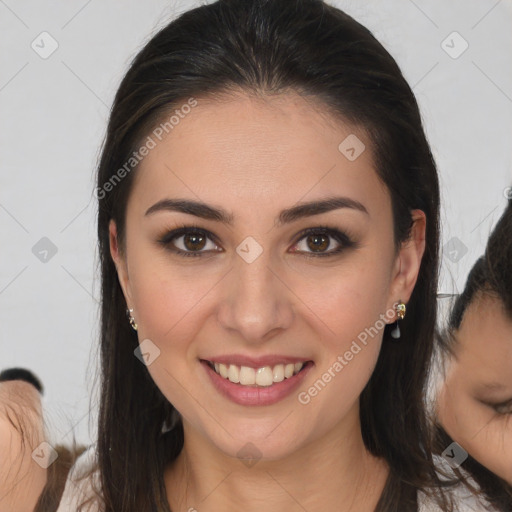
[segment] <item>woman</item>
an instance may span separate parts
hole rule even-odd
[[[444,497],[433,461],[422,395],[431,355],[436,314],[439,196],[437,173],[415,98],[394,60],[368,30],[341,11],[318,0],[221,0],[186,12],[155,35],[137,55],[116,94],[98,173],[98,229],[102,282],[102,386],[97,447],[89,449],[70,476],[60,510],[75,510],[88,503],[92,510],[125,511],[294,510],[380,511],[453,510],[449,495]]]
[[[9,368],[0,372],[0,512],[13,512],[53,511],[57,509],[63,493],[67,475],[76,459],[87,447],[75,445],[71,450],[68,446],[60,445],[53,446],[48,443],[44,421],[41,400],[44,390],[42,383],[34,373],[24,368]]]
[[[45,450],[40,448],[44,438],[44,433],[40,395],[43,393],[43,388],[38,378],[29,371],[21,368],[11,368],[1,371],[0,377],[0,511],[10,511],[29,512],[34,510],[38,497],[42,492],[47,482],[47,474],[45,466]],[[33,491],[27,494],[27,488]]]
[[[457,298],[450,316],[448,328],[440,335],[440,346],[446,362],[445,377],[437,398],[438,434],[439,449],[443,450],[454,440],[470,455],[461,465],[486,493],[488,499],[502,512],[512,511],[512,425],[510,421],[512,408],[512,201],[508,205],[489,238],[485,255],[478,259],[468,277],[464,291]]]

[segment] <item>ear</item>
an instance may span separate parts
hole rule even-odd
[[[111,218],[109,225],[109,237],[110,253],[115,264],[120,284],[128,307],[131,307],[132,302],[130,285],[125,255],[122,254],[119,248],[117,233],[117,227],[115,221]]]
[[[411,213],[413,223],[411,230],[410,237],[402,243],[401,247],[395,262],[390,290],[390,306],[400,299],[406,304],[409,300],[417,280],[425,247],[426,217],[425,213],[421,210],[413,210]]]

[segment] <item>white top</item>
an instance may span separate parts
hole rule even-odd
[[[90,470],[94,463],[95,451],[94,445],[92,445],[77,458],[68,475],[62,497],[57,512],[76,512],[80,504],[84,502],[87,498],[95,496],[92,485],[94,483],[98,489],[99,479],[97,470],[91,477],[85,479],[80,479],[80,477]],[[84,507],[83,512],[102,512],[96,499],[86,507]]]
[[[95,454],[94,445],[92,445],[78,457],[68,475],[62,499],[57,512],[76,512],[79,505],[87,498],[95,496],[92,490],[92,481],[95,480],[96,489],[99,481],[97,472],[93,473],[90,478],[77,481],[79,477],[89,470],[94,462],[94,456]],[[458,508],[457,512],[498,512],[482,499],[479,500],[474,497],[466,487],[461,484],[452,490],[450,494]],[[418,493],[418,512],[443,512],[432,500],[427,497],[423,492]],[[102,512],[100,504],[95,500],[88,507],[84,507],[84,512]],[[437,466],[449,471],[449,466],[441,456],[434,456],[434,460]]]
[[[455,512],[499,512],[494,508],[482,497],[478,498],[462,483],[454,487],[447,493],[457,507]],[[430,500],[425,499],[423,493],[418,493],[419,512],[442,512],[442,510]],[[450,465],[444,457],[437,455],[433,455],[433,460],[437,470],[442,470],[447,475],[455,477],[454,472]],[[476,483],[461,466],[459,470],[473,487],[478,488]],[[444,477],[439,473],[437,474],[443,479]]]

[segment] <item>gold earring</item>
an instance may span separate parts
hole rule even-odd
[[[131,309],[127,309],[126,312],[129,318],[129,322],[132,328],[133,328],[136,332],[138,327],[132,314],[133,312],[133,308],[129,308]]]
[[[406,311],[406,307],[405,303],[403,303],[401,299],[400,299],[395,309],[396,310],[397,318],[396,323],[395,321],[395,326],[391,332],[391,336],[395,339],[399,339],[401,335],[400,329],[399,326],[399,320],[402,320],[405,316]]]

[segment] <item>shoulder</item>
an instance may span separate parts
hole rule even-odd
[[[456,485],[447,488],[443,491],[444,495],[453,507],[453,512],[500,512],[495,508],[489,504],[485,497],[470,489],[463,480]],[[442,512],[434,497],[430,496],[423,492],[418,492],[418,512]],[[455,473],[446,460],[442,456],[434,455],[433,457],[440,479],[445,480],[447,476],[451,478],[457,478]],[[459,469],[471,487],[478,490],[478,485],[460,467]]]
[[[97,493],[99,488],[99,472],[95,469],[96,457],[95,445],[91,445],[77,458],[68,475],[63,494],[57,512],[68,512],[80,510],[84,512],[101,512],[101,507],[97,497]],[[83,509],[78,509],[81,504],[84,504]]]

